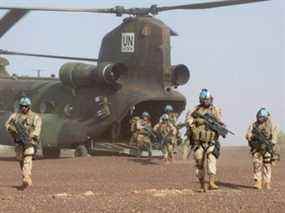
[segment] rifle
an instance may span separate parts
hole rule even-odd
[[[185,127],[187,127],[188,123],[186,122],[182,123],[178,123],[177,125],[177,129],[181,129]]]
[[[168,134],[163,136],[163,134],[159,133],[157,137],[159,143],[162,147],[162,145],[170,143],[170,138],[169,140],[170,133],[170,131]]]
[[[253,148],[261,149],[262,151],[262,145],[266,146],[265,147],[264,151],[269,152],[271,155],[273,152],[273,146],[274,146],[265,136],[258,128],[254,126],[252,130],[252,134],[254,135],[254,140],[252,141],[256,141],[259,143],[253,143]]]
[[[155,143],[157,143],[158,139],[158,138],[156,134],[151,128],[152,127],[144,126],[143,129],[146,133],[147,135],[151,137],[152,141]]]
[[[202,118],[205,122],[207,127],[214,131],[219,135],[221,135],[224,139],[228,133],[234,135],[234,133],[226,128],[224,126],[221,122],[217,121],[217,120],[214,116],[209,113],[202,114],[198,112],[194,112],[193,115],[193,117],[198,117]]]
[[[30,138],[29,134],[26,129],[26,128],[22,123],[13,121],[12,123],[14,126],[19,140],[17,140],[20,144],[24,144],[25,145],[30,143]]]

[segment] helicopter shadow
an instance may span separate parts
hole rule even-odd
[[[135,158],[131,159],[128,159],[128,161],[131,161],[136,163],[140,163],[142,165],[159,165],[159,163],[155,162],[151,159],[147,158]]]
[[[253,188],[255,187],[246,185],[231,183],[227,182],[223,182],[217,181],[217,184],[222,187],[233,189],[237,189],[235,190],[242,189],[255,189]]]

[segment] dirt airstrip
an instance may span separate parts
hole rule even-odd
[[[249,213],[253,212],[280,213],[285,212],[285,169],[283,160],[273,168],[273,189],[258,191],[252,188],[252,171],[250,159],[247,148],[224,148],[218,163],[218,179],[221,190],[204,193],[197,192],[198,184],[194,176],[194,165],[192,159],[187,161],[178,160],[168,166],[158,159],[148,160],[143,158],[137,159],[132,157],[112,156],[101,156],[78,158],[72,158],[68,154],[60,159],[45,159],[34,161],[33,178],[33,187],[21,192],[17,187],[21,184],[19,168],[14,158],[7,154],[0,156],[0,212],[6,213],[13,212],[59,212],[63,213],[78,212],[201,212],[240,212]]]

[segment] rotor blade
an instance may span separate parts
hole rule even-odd
[[[11,10],[29,11],[46,11],[63,12],[79,12],[96,13],[116,13],[115,8],[110,8],[106,9],[102,8],[103,9],[89,8],[62,8],[42,7],[23,7],[5,6],[0,6],[0,9]]]
[[[22,18],[30,11],[26,10],[21,10],[13,9],[11,10],[5,14],[5,15],[0,21],[0,38],[11,28]]]
[[[40,57],[45,58],[62,59],[72,60],[87,61],[97,62],[98,60],[99,59],[89,58],[76,57],[62,56],[52,55],[40,54],[36,54],[28,53],[18,52],[3,50],[0,49],[0,55],[12,55],[25,56]]]
[[[171,10],[184,9],[207,9],[221,7],[237,5],[252,3],[254,3],[266,1],[271,1],[269,0],[222,0],[224,1],[209,2],[192,4],[173,6],[157,7],[158,12]]]

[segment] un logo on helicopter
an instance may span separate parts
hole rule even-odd
[[[133,33],[122,33],[121,48],[121,52],[126,53],[133,53],[135,49],[135,34]]]

